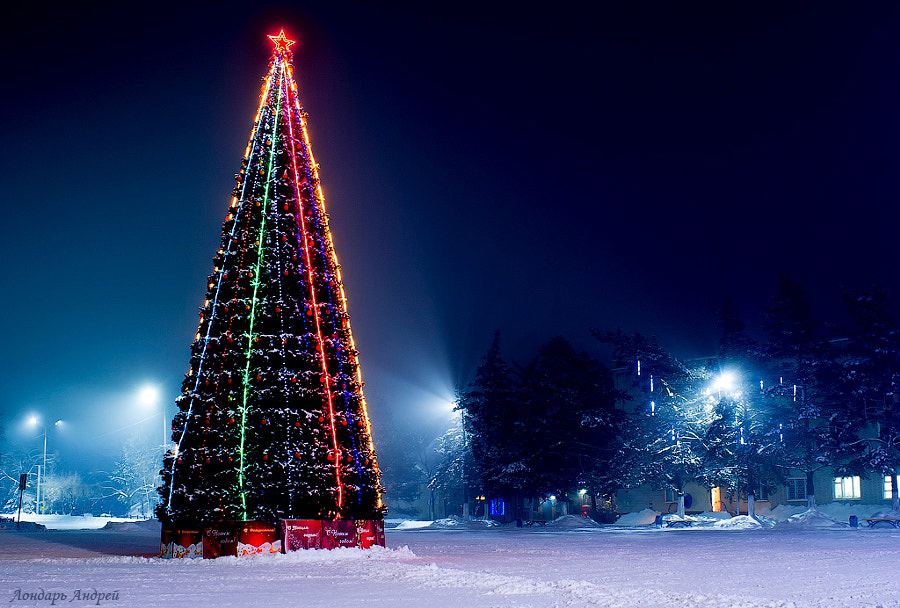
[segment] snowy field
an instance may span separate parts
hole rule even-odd
[[[387,530],[388,550],[341,549],[239,559],[167,561],[149,557],[158,551],[158,526],[152,523],[120,523],[109,529],[0,532],[0,604],[11,606],[49,606],[52,602],[15,599],[27,593],[65,593],[68,599],[54,605],[97,605],[95,601],[70,600],[76,593],[117,593],[117,599],[99,602],[106,606],[381,606],[394,608],[575,606],[644,607],[811,607],[900,606],[900,530],[778,528],[742,529],[711,526],[683,529],[614,526],[578,528],[573,517],[562,525],[542,528],[487,527],[469,524],[450,529],[412,528]]]

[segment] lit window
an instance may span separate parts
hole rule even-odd
[[[801,501],[806,500],[806,482],[805,478],[790,478],[786,480],[787,501]]]
[[[677,502],[677,497],[675,491],[670,489],[666,489],[664,499],[665,502]]]
[[[884,492],[883,496],[885,500],[889,500],[892,498],[891,487],[891,480],[890,476],[884,476]],[[900,487],[900,475],[897,475],[897,483],[899,489]]]
[[[834,478],[834,497],[836,500],[841,499],[858,499],[861,497],[860,484],[860,476],[851,476],[853,477]]]

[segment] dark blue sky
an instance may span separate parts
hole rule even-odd
[[[161,385],[171,416],[232,186],[247,139],[271,46],[265,36],[283,27],[299,41],[294,60],[327,199],[373,415],[430,422],[450,415],[440,405],[468,378],[498,327],[508,353],[523,362],[545,338],[559,333],[595,351],[588,329],[622,327],[654,334],[684,354],[708,354],[715,349],[713,314],[725,290],[739,303],[749,324],[756,324],[780,270],[805,283],[824,316],[837,309],[839,289],[880,279],[896,295],[897,170],[900,153],[900,5],[891,2],[569,3],[513,10],[460,3],[386,8],[346,3],[217,2],[136,7],[87,5],[11,15],[3,40],[2,146],[5,279],[0,413],[10,442],[23,440],[18,423],[29,410],[68,419],[85,452],[102,452],[150,415],[135,408],[133,393],[144,381]]]

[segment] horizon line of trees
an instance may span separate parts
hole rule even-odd
[[[900,411],[895,394],[900,375],[900,332],[886,291],[878,286],[844,295],[849,324],[824,326],[815,319],[803,286],[782,275],[762,324],[766,338],[760,343],[750,337],[734,303],[725,300],[718,316],[719,348],[715,355],[701,361],[679,359],[653,339],[634,332],[592,330],[592,336],[612,350],[611,367],[574,348],[562,337],[550,338],[526,366],[511,365],[502,357],[498,332],[469,385],[458,394],[456,407],[462,423],[438,440],[438,461],[428,481],[432,491],[463,491],[465,501],[476,495],[500,497],[565,495],[584,488],[591,497],[593,514],[597,516],[597,496],[614,495],[617,490],[646,484],[673,491],[678,497],[678,513],[684,514],[684,485],[690,479],[746,495],[751,517],[755,493],[760,487],[770,490],[798,472],[805,476],[808,509],[815,509],[814,473],[830,466],[836,475],[890,475],[894,512],[899,510],[897,475],[900,458]]]

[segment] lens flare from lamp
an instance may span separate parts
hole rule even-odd
[[[155,386],[147,385],[140,389],[138,395],[138,399],[141,404],[149,406],[154,404],[158,401],[159,394],[158,390]]]

